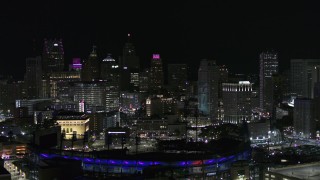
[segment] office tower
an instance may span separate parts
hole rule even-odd
[[[220,67],[219,65],[219,99],[222,98],[222,83],[227,83],[228,81],[228,74],[229,72],[226,66],[225,65],[221,65]]]
[[[150,77],[149,72],[150,72],[149,69],[145,69],[144,71],[139,74],[139,91],[140,93],[144,93],[149,91],[149,75]]]
[[[114,82],[112,83],[118,84],[119,78],[119,66],[115,59],[113,58],[111,54],[108,54],[106,58],[102,60],[100,67],[100,78],[109,82]]]
[[[216,120],[218,111],[218,90],[219,72],[219,68],[214,60],[210,60],[204,59],[200,61],[200,66],[198,70],[198,94],[199,112],[209,116],[213,122]]]
[[[44,41],[43,58],[43,71],[46,76],[49,73],[60,71],[63,71],[64,67],[64,51],[62,41],[62,39],[56,40],[58,39],[49,40],[45,39]]]
[[[315,93],[316,84],[320,82],[320,65],[316,65],[318,66],[314,66],[313,70],[312,68],[312,73],[311,88],[311,98],[314,98],[315,96],[316,91]]]
[[[19,81],[17,82],[12,82],[8,80],[9,81],[4,81],[0,82],[0,111],[5,114],[13,114],[13,113],[15,109],[15,100],[17,99],[21,99],[25,98],[25,90],[24,92],[25,87],[24,82]]]
[[[132,69],[136,69],[139,70],[140,68],[140,63],[139,59],[136,55],[135,47],[134,46],[131,41],[131,34],[128,34],[128,39],[123,49],[123,53],[121,58],[120,59],[120,66],[124,68],[126,68],[130,70]]]
[[[115,111],[119,110],[120,103],[119,98],[119,91],[120,93],[119,86],[119,78],[120,80],[119,74],[120,76],[119,71],[120,69],[118,63],[116,63],[115,59],[112,58],[111,54],[109,54],[106,58],[102,60],[101,67],[101,79],[105,80],[106,84],[106,88],[105,109],[106,112]]]
[[[174,87],[174,90],[177,91],[182,92],[186,91],[187,83],[187,75],[188,69],[186,64],[168,64],[168,84],[172,87]]]
[[[105,82],[101,81],[102,82],[99,81],[95,82],[72,82],[71,85],[69,94],[73,97],[73,101],[76,102],[84,101],[84,103],[88,104],[92,107],[96,107],[102,109],[104,109],[105,105],[106,90],[106,86]]]
[[[290,79],[292,93],[296,93],[298,95],[297,96],[309,98],[313,98],[312,92],[313,90],[313,85],[316,80],[313,80],[312,72],[314,71],[315,67],[320,65],[320,59],[292,59],[290,64],[291,76],[291,81]]]
[[[272,75],[279,73],[278,72],[278,55],[276,52],[270,51],[265,51],[267,52],[262,52],[260,55],[260,75],[259,73],[260,79],[260,107],[270,114],[272,113],[273,109],[273,94]]]
[[[98,79],[100,75],[100,62],[99,62],[96,50],[96,46],[93,46],[92,51],[89,55],[87,59],[84,62],[82,73],[82,80],[85,81],[91,81],[95,79]]]
[[[160,54],[153,54],[151,61],[150,76],[150,88],[152,91],[156,91],[162,88],[163,87],[164,79],[162,63],[162,59],[160,58]]]
[[[237,83],[222,83],[223,96],[223,107],[224,109],[223,122],[237,124],[242,122],[242,120],[249,121],[251,120],[251,116],[252,104],[251,100],[252,94],[252,86],[253,84],[248,81],[240,81]]]
[[[79,71],[64,71],[60,72],[55,72],[51,73],[49,77],[50,85],[50,97],[53,98],[57,98],[61,100],[61,101],[65,100],[70,99],[69,94],[69,90],[70,86],[69,82],[72,82],[81,81],[81,72]]]
[[[26,61],[26,68],[25,81],[27,96],[28,99],[34,99],[39,98],[41,97],[42,85],[42,69],[41,58],[42,57],[38,56],[34,58],[27,58]]]
[[[296,134],[302,137],[306,138],[315,137],[315,122],[313,110],[315,110],[312,108],[314,108],[312,99],[304,98],[299,98],[295,99],[293,118],[294,122],[294,127]]]
[[[140,70],[140,61],[137,55],[136,54],[135,48],[131,41],[131,36],[132,35],[128,34],[128,40],[125,44],[122,55],[119,59],[120,73],[120,88],[123,92],[128,90],[132,91],[138,91],[138,86],[139,81],[138,74]]]

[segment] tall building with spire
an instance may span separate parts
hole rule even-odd
[[[260,55],[260,74],[259,72],[260,80],[260,107],[271,114],[273,111],[273,89],[272,76],[278,73],[278,55],[276,52],[272,51],[265,51],[267,52],[262,52]]]
[[[136,54],[135,48],[131,41],[131,34],[128,34],[128,40],[125,44],[123,50],[122,55],[119,59],[120,75],[120,89],[123,91],[138,91],[139,86],[139,82],[140,62],[139,58]]]
[[[63,71],[64,67],[64,50],[62,42],[62,39],[57,39],[49,40],[45,39],[44,41],[43,58],[43,64],[42,62],[43,71],[45,74],[45,75],[55,72]]]
[[[154,91],[155,91],[163,87],[164,81],[163,69],[162,60],[160,57],[160,54],[153,54],[151,61],[150,76],[150,89]]]
[[[96,50],[96,46],[93,46],[92,51],[89,55],[87,59],[84,62],[84,66],[82,72],[82,80],[85,81],[91,81],[100,77],[100,62],[99,62]]]

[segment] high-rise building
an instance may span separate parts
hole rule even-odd
[[[140,68],[140,63],[139,59],[136,55],[135,47],[134,46],[131,41],[131,34],[128,34],[128,39],[123,49],[123,53],[121,58],[120,59],[120,66],[124,68],[131,69],[135,69],[139,70]]]
[[[135,48],[131,41],[131,36],[132,35],[128,34],[128,40],[125,44],[122,55],[119,59],[120,75],[120,87],[121,91],[129,91],[127,90],[134,91],[138,91],[139,75],[138,75],[140,71],[140,62],[139,58],[136,54]]]
[[[316,86],[316,84],[320,82],[320,65],[315,66],[312,70],[312,74],[311,87],[311,98],[314,98],[315,96],[315,91],[314,93]]]
[[[273,110],[273,92],[272,77],[273,75],[278,73],[278,55],[276,52],[270,51],[266,51],[268,52],[262,52],[260,55],[260,75],[259,73],[260,79],[260,107],[271,114]]]
[[[180,91],[186,91],[187,83],[187,75],[188,69],[186,64],[168,64],[168,83],[170,86],[176,88],[173,90]]]
[[[214,60],[210,60],[204,59],[200,61],[200,66],[198,70],[198,105],[199,112],[209,116],[211,119],[211,121],[215,121],[217,117],[218,109],[218,90],[219,72],[219,68]]]
[[[92,52],[90,53],[88,58],[84,61],[84,64],[82,72],[82,80],[85,81],[91,81],[95,79],[98,79],[100,75],[100,62],[99,62],[96,50],[96,46],[93,46]]]
[[[100,107],[102,110],[105,106],[106,88],[106,83],[102,81],[94,82],[95,81],[91,82],[77,82],[71,83],[71,86],[69,94],[73,96],[73,101],[76,102],[84,101],[84,103],[88,104],[91,106]]]
[[[70,86],[69,82],[74,82],[81,81],[81,72],[79,71],[63,71],[61,72],[57,72],[51,73],[49,77],[50,85],[50,97],[53,98],[58,98],[63,101],[69,99],[69,90]]]
[[[2,81],[4,82],[0,82],[0,111],[5,114],[13,114],[13,113],[15,109],[15,100],[18,99],[24,99],[25,97],[25,93],[24,89],[25,87],[23,81],[14,82],[6,81]]]
[[[112,83],[118,84],[119,78],[119,66],[115,59],[113,58],[111,54],[108,54],[106,58],[102,60],[100,67],[100,78],[109,82],[114,82]]]
[[[224,109],[223,122],[236,124],[240,123],[244,120],[246,121],[250,121],[251,119],[252,101],[251,103],[252,91],[252,85],[253,84],[248,81],[240,81],[237,83],[222,83],[223,97],[223,107]]]
[[[313,80],[313,70],[316,78],[316,71],[315,67],[320,65],[320,59],[292,59],[291,62],[290,66],[291,74],[291,81],[290,79],[292,93],[296,93],[298,95],[297,96],[309,98],[313,98],[313,93],[312,93],[314,85],[315,80]]]
[[[295,98],[294,108],[293,119],[294,123],[293,123],[296,134],[302,137],[306,138],[315,137],[315,124],[314,113],[313,108],[314,108],[312,99],[304,98],[297,98],[296,100]]]
[[[106,83],[106,96],[105,101],[106,99],[105,106],[105,111],[107,112],[114,111],[118,111],[120,106],[119,95],[120,90],[119,87],[119,81],[120,77],[119,71],[120,69],[118,63],[116,63],[115,59],[112,58],[111,54],[107,54],[109,55],[104,59],[103,60],[101,64],[101,77]]]
[[[149,69],[145,69],[144,71],[139,74],[139,91],[140,93],[144,93],[149,91],[149,78],[150,77],[149,73],[150,75],[149,71],[150,73]]]
[[[56,40],[58,39],[49,40],[45,39],[44,41],[43,58],[43,72],[44,72],[46,76],[47,74],[52,72],[63,71],[64,67],[64,51],[62,41],[62,39]]]
[[[26,68],[25,81],[27,96],[27,98],[32,99],[36,99],[41,97],[42,87],[42,69],[41,58],[42,57],[38,56],[34,58],[27,58],[26,61]]]
[[[150,76],[150,89],[154,91],[155,91],[163,87],[164,79],[163,70],[162,59],[160,58],[160,54],[153,54],[151,61]]]
[[[228,81],[228,76],[229,72],[226,66],[225,65],[221,65],[220,67],[219,65],[219,98],[222,98],[222,83],[227,83]]]

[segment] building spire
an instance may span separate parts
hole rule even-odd
[[[132,37],[131,33],[128,33],[127,35],[128,39],[127,42],[130,43],[131,41],[131,35]]]
[[[92,48],[92,53],[96,53],[96,46],[94,44]]]

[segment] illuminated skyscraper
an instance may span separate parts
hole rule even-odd
[[[162,59],[160,58],[160,54],[153,54],[151,61],[150,76],[150,89],[155,91],[156,90],[161,89],[159,88],[163,87],[164,79],[163,70]]]
[[[214,60],[210,60],[205,59],[201,60],[200,65],[198,72],[198,108],[200,112],[204,114],[209,116],[213,122],[216,120],[218,111],[218,94],[219,68]]]
[[[273,75],[278,73],[278,55],[276,52],[270,51],[271,52],[267,51],[268,52],[262,52],[260,55],[260,104],[260,108],[265,109],[267,112],[272,113],[273,109],[273,88],[272,77]]]
[[[98,79],[100,75],[100,65],[97,54],[96,50],[96,46],[93,46],[92,52],[90,53],[88,58],[84,61],[84,66],[82,72],[82,80],[85,81],[91,81],[95,79]]]
[[[106,58],[102,60],[101,67],[101,77],[106,83],[106,97],[105,108],[106,112],[114,111],[115,110],[119,110],[120,103],[119,98],[120,98],[119,91],[119,66],[117,62],[112,57],[110,53]]]
[[[252,85],[253,84],[248,81],[240,81],[237,83],[222,83],[222,91],[224,114],[223,118],[223,122],[237,124],[242,122],[242,120],[250,121],[252,112],[251,113],[252,107],[252,103],[251,99],[252,95]]]
[[[62,39],[56,40],[58,39],[50,40],[45,39],[44,41],[43,58],[43,71],[46,75],[49,73],[54,72],[63,71],[64,67],[64,51],[62,41]]]

